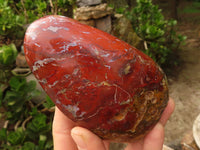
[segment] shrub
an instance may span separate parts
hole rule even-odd
[[[73,13],[72,6],[73,4],[74,6],[75,0],[58,0],[54,1],[50,0],[35,0],[34,2],[31,0],[22,0],[18,1],[12,0],[0,0],[0,38],[2,38],[6,40],[8,39],[10,40],[23,39],[26,28],[26,26],[35,20],[40,18],[46,15],[55,14],[71,16],[71,18]]]
[[[21,15],[16,14],[14,10],[9,6],[9,1],[7,0],[0,0],[0,35],[6,38],[13,39],[22,38],[23,36],[24,31],[23,27],[24,21],[24,17]]]
[[[44,149],[48,150],[52,149],[53,145],[51,133],[52,120],[53,116],[53,112],[48,109],[54,106],[49,98],[38,104],[33,103],[32,99],[41,93],[36,89],[36,81],[30,81],[28,83],[24,77],[14,77],[9,80],[9,84],[8,88],[4,91],[0,91],[0,107],[3,107],[6,112],[5,113],[6,120],[8,121],[8,127],[0,129],[0,138],[1,142],[0,145],[0,149],[5,150],[27,150],[31,149],[44,150]]]
[[[137,6],[130,11],[125,12],[125,13],[127,17],[131,22],[134,29],[138,36],[143,39],[145,49],[142,51],[154,59],[159,65],[164,66],[171,65],[175,65],[177,62],[177,60],[171,59],[180,45],[186,38],[185,36],[179,35],[176,33],[174,28],[178,21],[174,20],[165,20],[164,17],[161,12],[161,8],[160,10],[157,5],[152,4],[152,0],[137,0]]]

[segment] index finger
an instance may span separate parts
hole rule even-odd
[[[159,122],[164,126],[165,126],[165,125],[173,112],[175,108],[175,104],[172,98],[169,98],[168,104],[167,105],[163,113],[162,114],[162,115]]]
[[[53,136],[54,150],[67,150],[65,149],[73,150],[77,150],[77,147],[73,140],[71,136],[71,129],[75,126],[73,121],[71,120],[66,116],[56,107],[55,112],[53,123],[52,132]]]

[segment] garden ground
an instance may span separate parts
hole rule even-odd
[[[176,108],[168,123],[166,127],[166,141],[164,141],[168,144],[177,145],[180,141],[184,134],[187,130],[192,130],[192,125],[194,120],[200,112],[200,37],[199,32],[200,34],[200,27],[197,31],[197,26],[191,25],[195,28],[191,28],[191,27],[187,28],[188,24],[186,25],[182,24],[179,29],[182,29],[183,33],[187,35],[188,39],[185,46],[182,46],[182,51],[181,49],[180,55],[183,61],[183,66],[181,66],[181,68],[180,72],[177,72],[177,75],[173,76],[174,77],[169,77],[169,85],[170,95],[174,100],[176,104]],[[174,70],[175,72],[176,73],[176,70]]]
[[[178,150],[180,146],[180,142],[184,135],[188,130],[192,130],[192,126],[195,119],[200,112],[200,17],[200,13],[185,14],[180,17],[179,28],[179,32],[187,36],[186,44],[182,46],[180,52],[179,50],[180,57],[182,61],[181,65],[178,70],[174,69],[173,72],[174,75],[168,78],[169,82],[169,87],[170,95],[174,100],[176,104],[176,107],[174,112],[166,126],[166,133],[165,143],[173,147]]]

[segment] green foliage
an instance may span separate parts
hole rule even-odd
[[[46,96],[46,100],[44,104],[43,102],[43,105],[44,107],[49,109],[53,107],[54,105],[55,107],[55,105],[49,96]]]
[[[7,139],[7,130],[4,128],[3,127],[0,131],[0,141],[6,141]]]
[[[17,128],[17,130],[15,131],[10,131],[8,135],[7,136],[7,140],[10,144],[15,145],[21,145],[22,144],[25,137],[25,135],[22,128]]]
[[[123,14],[125,11],[126,13],[126,11],[128,7],[127,4],[126,6],[118,8],[115,9],[115,12],[121,14]],[[115,7],[110,5],[110,7],[112,7],[114,9],[113,7]]]
[[[27,135],[27,139],[30,139],[32,141],[37,141],[38,139],[37,145],[38,143],[38,149],[42,149],[40,150],[52,148],[52,138],[48,138],[51,137],[51,126],[52,126],[51,122],[47,122],[47,116],[45,114],[38,112],[38,111],[35,107],[30,114],[33,118],[32,121],[27,124],[26,135]]]
[[[18,98],[16,96],[14,91],[14,95],[12,93],[10,99],[5,99],[8,101],[3,100],[3,102],[7,104],[5,108],[9,109],[8,110],[9,115],[8,114],[7,118],[9,121],[9,123],[14,125],[18,124],[20,126],[15,129],[12,130],[3,128],[0,131],[0,139],[2,142],[0,146],[0,149],[5,150],[28,150],[32,149],[37,150],[48,150],[52,149],[53,145],[53,141],[52,139],[51,132],[53,113],[49,115],[46,114],[41,112],[39,108],[36,106],[29,106],[30,98],[29,96],[24,96],[28,98],[28,99],[22,99],[20,100],[24,101],[19,104]],[[33,81],[29,82],[25,82],[24,78],[19,79],[15,77],[13,77],[9,83],[11,84],[11,89],[15,89],[13,90],[16,91],[25,91],[26,88],[27,95],[32,95],[32,92],[35,91],[35,84]],[[21,105],[21,109],[20,116],[17,109],[19,109],[19,105]],[[12,98],[16,97],[16,101]],[[7,91],[6,93],[6,94],[10,91]],[[12,115],[12,120],[10,120],[11,118]],[[7,144],[5,143],[9,143],[9,145]],[[17,93],[20,94],[22,93]]]
[[[4,45],[1,47],[0,48],[0,84],[1,82],[0,87],[0,100],[2,96],[2,92],[1,90],[6,88],[8,86],[8,82],[13,75],[12,74],[12,70],[15,66],[15,61],[17,56],[17,52],[18,53],[16,48],[14,44],[9,44],[11,45]]]
[[[33,81],[28,82],[27,83],[25,78],[16,77],[12,77],[9,82],[10,89],[5,92],[5,95],[3,99],[2,100],[3,106],[7,108],[9,111],[5,114],[7,115],[7,119],[11,121],[12,122],[14,122],[25,117],[27,117],[27,103],[35,96],[39,94],[39,91],[35,89],[36,85],[37,84]]]
[[[24,17],[15,13],[11,7],[9,5],[9,1],[7,0],[0,0],[0,35],[2,36],[6,36],[10,38],[11,39],[21,38],[23,35],[23,34],[22,30],[23,32]]]
[[[1,148],[4,150],[19,150],[17,149],[24,150],[29,150],[33,149],[34,150],[48,150],[52,149],[53,145],[51,133],[51,120],[49,123],[45,114],[38,112],[38,111],[35,107],[32,112],[29,114],[32,114],[28,117],[32,119],[31,120],[27,125],[27,128],[21,127],[17,128],[15,131],[11,131],[4,128],[3,127],[0,131],[0,138],[3,143],[0,148]],[[5,144],[5,143],[9,142],[9,145]]]
[[[75,0],[58,0],[54,1],[44,0],[35,0],[34,2],[31,0],[21,0],[17,1],[13,0],[0,0],[0,36],[6,39],[14,40],[17,39],[23,39],[26,28],[26,25],[29,24],[35,20],[47,15],[53,14],[66,15],[72,16],[73,11],[70,12],[67,10],[72,9],[72,6],[75,2]]]
[[[51,14],[50,13],[47,9],[47,1],[43,0],[35,0],[33,4],[33,1],[31,0],[26,0],[25,2],[24,0],[22,4],[22,1],[19,1],[19,2],[15,4],[17,9],[18,9],[18,13],[19,12],[25,16],[26,23],[30,23],[35,20],[45,15]]]
[[[177,50],[179,46],[186,38],[185,36],[179,35],[175,32],[174,28],[178,21],[174,20],[165,20],[163,15],[162,14],[161,9],[159,9],[157,5],[152,4],[152,0],[137,0],[137,6],[129,12],[127,10],[125,13],[127,17],[131,22],[134,29],[138,36],[142,38],[144,40],[145,46],[144,52],[155,60],[159,65],[163,66],[177,63],[175,60],[171,59],[175,52],[175,50]]]
[[[31,142],[25,142],[24,145],[19,149],[22,150],[35,150],[36,148],[35,144]]]
[[[3,66],[1,67],[11,65],[14,63],[18,53],[16,48],[14,44],[9,44],[11,45],[4,45],[1,47],[0,48],[0,66]]]
[[[158,9],[158,6],[152,4],[151,0],[137,0],[137,5],[130,13],[128,17],[132,22],[133,26],[135,30],[142,39],[147,40],[153,40],[163,36],[164,34],[164,30],[166,23],[160,9]]]
[[[47,98],[47,102],[39,104],[35,104],[31,101],[34,97],[39,95],[40,93],[36,88],[36,81],[30,81],[28,83],[24,77],[18,77],[12,76],[14,77],[10,78],[8,88],[5,90],[0,92],[1,96],[0,102],[0,107],[4,107],[5,110],[6,120],[8,120],[10,125],[15,127],[12,129],[1,128],[0,133],[0,141],[2,141],[0,144],[0,149],[5,150],[27,150],[31,149],[38,150],[48,150],[52,149],[53,145],[52,139],[51,132],[53,113],[49,113],[44,104],[49,107],[54,106],[52,103],[50,98]],[[41,112],[43,109],[47,111],[48,115],[43,112]]]
[[[64,13],[68,11],[69,7],[74,4],[74,0],[58,0],[54,1],[44,0],[35,0],[33,4],[33,1],[31,0],[27,0],[22,3],[22,1],[20,1],[17,3],[16,4],[16,8],[18,9],[18,13],[19,12],[25,16],[26,23],[30,23],[37,19],[38,19],[46,15],[55,14],[63,15]]]
[[[189,5],[188,5],[184,8],[179,10],[180,13],[190,13],[188,14],[195,13],[200,13],[200,0],[199,1],[197,0],[191,3],[193,4]]]
[[[38,112],[36,108],[31,114],[32,114],[31,116],[33,117],[32,121],[27,124],[27,132],[29,133],[28,136],[30,139],[34,140],[38,139],[40,134],[43,135],[46,133],[49,133],[47,132],[51,131],[51,124],[50,124],[45,123],[47,122],[47,116],[45,114],[41,113]]]

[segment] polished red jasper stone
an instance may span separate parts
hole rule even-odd
[[[78,125],[89,129],[102,138],[121,142],[132,141],[143,137],[156,124],[168,102],[168,93],[167,82],[164,74],[157,64],[150,58],[135,48],[113,36],[92,27],[80,23],[72,19],[66,17],[53,15],[44,17],[32,23],[27,30],[24,41],[24,48],[27,61],[33,73],[43,88],[61,111]]]

